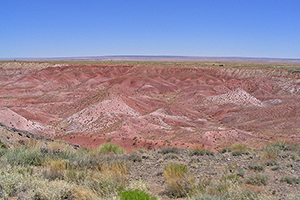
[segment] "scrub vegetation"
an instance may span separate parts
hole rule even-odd
[[[266,146],[261,150],[249,150],[249,153],[236,156],[227,151],[221,151],[217,153],[202,149],[187,149],[165,148],[151,151],[141,150],[127,154],[124,149],[115,144],[105,143],[96,149],[80,148],[76,149],[67,143],[56,141],[33,141],[27,145],[22,145],[6,148],[4,144],[1,145],[0,192],[0,198],[7,199],[13,198],[26,199],[141,199],[153,200],[158,199],[173,199],[180,198],[197,200],[202,199],[296,199],[300,197],[299,190],[299,179],[298,175],[300,171],[300,149],[299,145],[276,143]],[[168,154],[176,155],[165,159]],[[279,169],[274,170],[277,165]],[[284,156],[288,154],[294,156]]]

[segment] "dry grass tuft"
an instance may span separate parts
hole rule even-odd
[[[189,170],[187,166],[183,164],[177,163],[170,163],[165,166],[163,170],[163,174],[168,192],[169,196],[176,197],[176,198],[180,197],[184,197],[188,195],[192,190],[194,186],[194,179],[192,175],[188,173]]]

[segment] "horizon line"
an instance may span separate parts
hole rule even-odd
[[[236,56],[189,56],[167,55],[106,55],[102,56],[77,56],[71,57],[73,56],[51,57],[38,57],[24,58],[20,57],[10,58],[0,58],[0,61],[77,61],[107,61],[109,60],[114,61],[208,61],[237,61],[270,62],[282,61],[289,62],[300,62],[300,58],[284,58],[262,57],[258,57]]]

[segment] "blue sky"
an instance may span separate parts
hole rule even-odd
[[[0,0],[0,58],[23,58],[94,56],[117,55],[164,55],[187,56],[224,56],[255,57],[290,58],[300,58],[300,0],[146,0],[98,0],[4,0]]]

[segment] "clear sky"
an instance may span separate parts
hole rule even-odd
[[[300,58],[300,0],[97,0],[0,0],[0,58],[22,58],[95,56],[118,55],[164,55],[187,56],[225,56],[256,57],[291,58]]]

